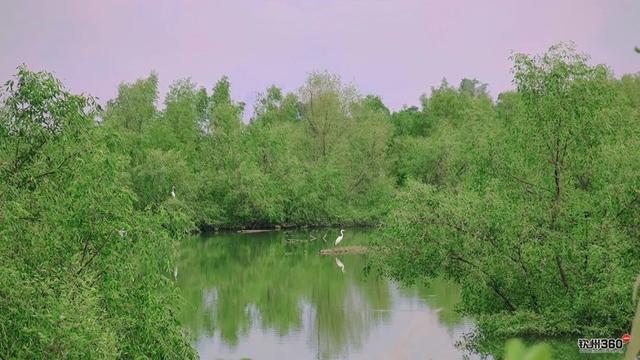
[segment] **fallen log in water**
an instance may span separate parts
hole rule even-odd
[[[253,233],[270,232],[275,230],[273,229],[249,229],[247,230],[238,230],[238,233],[242,233],[247,234]]]
[[[364,246],[348,246],[346,247],[339,247],[324,249],[320,249],[320,255],[331,255],[352,254],[363,254],[368,252],[368,248]]]
[[[286,244],[290,244],[291,245],[293,244],[308,243],[314,240],[302,239],[285,239],[282,241]]]

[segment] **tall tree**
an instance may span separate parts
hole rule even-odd
[[[114,124],[134,131],[141,132],[144,126],[148,125],[157,115],[156,104],[158,97],[158,75],[153,71],[146,79],[140,79],[131,84],[122,83],[119,87],[117,97],[107,103],[107,109],[104,115],[105,122]]]

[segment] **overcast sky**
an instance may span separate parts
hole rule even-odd
[[[105,101],[115,96],[118,84],[146,76],[152,70],[159,72],[161,93],[165,92],[172,80],[188,77],[209,89],[223,74],[230,76],[234,99],[252,104],[257,92],[275,84],[289,91],[297,89],[310,71],[323,70],[339,74],[345,82],[355,84],[362,93],[379,94],[392,109],[418,104],[418,97],[445,78],[456,85],[462,77],[476,78],[488,83],[492,96],[512,87],[509,55],[513,52],[540,53],[556,42],[571,40],[595,62],[608,64],[617,75],[640,71],[640,55],[634,53],[633,47],[640,44],[640,1],[636,0],[428,1],[409,0],[309,1],[263,0],[203,1],[90,1],[86,0],[42,1],[0,1],[0,80],[9,79],[18,64],[25,63],[31,68],[53,71],[72,91],[90,93]]]

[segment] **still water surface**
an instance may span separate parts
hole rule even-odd
[[[191,333],[194,343],[202,359],[457,359],[468,355],[454,345],[463,335],[473,330],[473,324],[452,311],[459,298],[459,290],[452,284],[436,279],[427,285],[404,288],[374,274],[365,275],[366,255],[319,256],[319,249],[333,247],[333,241],[338,234],[336,230],[316,231],[286,231],[251,234],[227,233],[194,237],[182,246],[179,267],[178,284],[185,300],[182,317],[183,324]],[[365,245],[377,234],[374,230],[351,230],[346,231],[342,246]],[[326,232],[327,243],[320,240]],[[312,234],[317,240],[310,241]]]

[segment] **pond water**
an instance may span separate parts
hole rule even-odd
[[[333,230],[283,231],[249,234],[227,233],[195,237],[182,244],[177,282],[184,297],[182,321],[193,337],[194,345],[202,359],[459,359],[468,354],[454,345],[473,329],[473,324],[452,311],[459,298],[459,288],[442,280],[433,280],[428,285],[405,288],[374,274],[365,274],[366,255],[320,256],[319,249],[332,247],[338,231]],[[372,230],[348,229],[340,246],[365,245],[378,233]],[[327,243],[321,240],[326,233]]]

